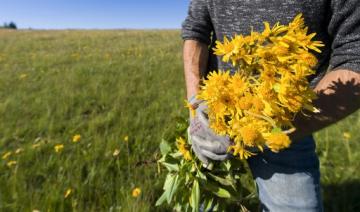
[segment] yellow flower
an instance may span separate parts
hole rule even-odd
[[[191,154],[187,147],[186,142],[182,137],[180,137],[176,139],[176,145],[178,149],[181,153],[183,155],[184,159],[189,161],[190,160],[192,159]]]
[[[141,194],[141,189],[137,187],[133,189],[132,192],[132,196],[136,198],[137,197]]]
[[[252,106],[252,96],[250,95],[245,95],[244,97],[240,98],[240,100],[236,103],[238,104],[238,108],[242,110],[249,110]]]
[[[6,159],[12,155],[12,153],[10,150],[8,153],[7,151],[4,155],[3,153],[2,159],[6,160]]]
[[[17,161],[12,160],[8,162],[7,161],[7,166],[10,167],[11,167],[17,164]]]
[[[259,97],[255,97],[252,99],[253,109],[255,113],[260,113],[263,109],[264,111],[265,105],[262,100]]]
[[[81,135],[77,134],[73,136],[72,141],[75,143],[79,142],[81,139]]]
[[[248,146],[252,147],[257,146],[257,142],[256,141],[261,138],[261,134],[260,133],[254,126],[250,125],[246,125],[240,129],[240,133],[242,137],[243,141],[246,146]]]
[[[18,148],[17,150],[16,148],[15,154],[19,154],[24,151],[22,148]]]
[[[27,74],[22,74],[18,77],[21,79],[23,79],[27,78]]]
[[[127,135],[124,137],[124,141],[127,142],[128,142],[129,138]]]
[[[73,190],[74,189],[69,188],[65,191],[64,196],[66,198],[67,198],[72,194]]]
[[[246,78],[239,73],[237,72],[229,79],[229,83],[228,88],[229,86],[229,91],[235,96],[240,96],[244,94],[248,89],[249,86],[247,82]]]
[[[265,137],[266,141],[266,145],[274,152],[278,152],[283,149],[289,147],[291,142],[289,138],[286,134],[280,132],[278,133],[272,133],[269,135]]]
[[[347,140],[351,138],[351,134],[348,132],[344,132],[343,135],[343,137]]]
[[[239,155],[240,159],[246,159],[254,155],[255,155],[255,154],[245,149],[244,146],[239,143],[237,143],[234,145],[229,147],[228,151],[231,152],[232,150],[232,154],[235,156]]]
[[[63,150],[64,146],[63,144],[58,144],[57,146],[56,144],[54,148],[56,153],[59,153]]]
[[[120,150],[119,149],[115,149],[113,153],[114,158],[115,157],[119,155],[120,154]]]
[[[189,109],[191,117],[195,117],[196,113],[196,108],[193,108],[195,107],[188,102],[190,101],[185,100],[185,107]]]
[[[233,42],[231,42],[225,37],[224,36],[224,41],[223,43],[218,41],[216,41],[216,45],[214,49],[214,54],[219,55],[223,55],[223,60],[224,62],[228,62],[233,53],[235,47]]]
[[[227,133],[228,127],[225,122],[224,117],[220,117],[222,118],[210,118],[210,126],[217,134],[222,135],[226,135]]]
[[[34,149],[35,149],[41,146],[41,143],[35,143],[37,144],[33,144],[32,147]]]

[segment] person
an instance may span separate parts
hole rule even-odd
[[[187,16],[182,26],[184,68],[187,96],[193,108],[197,108],[197,115],[190,119],[189,136],[193,143],[193,150],[197,156],[205,164],[212,160],[227,160],[228,154],[227,149],[230,143],[229,137],[216,135],[209,127],[204,108],[196,98],[201,78],[211,71],[216,70],[228,70],[235,72],[232,68],[211,52],[216,40],[221,40],[225,37],[230,38],[235,34],[249,34],[251,30],[262,31],[263,27],[263,21],[268,21],[272,25],[278,22],[285,25],[291,21],[297,14],[302,13],[310,32],[317,32],[316,40],[322,40],[325,44],[321,54],[316,54],[319,61],[315,75],[309,78],[314,91],[318,94],[318,98],[314,103],[322,112],[309,116],[297,115],[294,122],[297,129],[291,136],[292,142],[291,147],[276,154],[267,150],[247,160],[257,185],[262,211],[288,212],[293,211],[323,211],[320,182],[319,161],[315,151],[315,142],[311,134],[334,123],[356,111],[360,106],[360,0],[304,0],[300,1],[288,0],[191,0]]]

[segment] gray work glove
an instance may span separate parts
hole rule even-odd
[[[196,108],[196,113],[194,117],[190,117],[190,125],[188,129],[188,137],[192,142],[192,148],[197,157],[205,164],[208,164],[210,160],[222,161],[230,157],[230,155],[227,151],[230,144],[230,138],[227,136],[221,136],[216,134],[209,126],[209,121],[206,112],[206,105],[200,101],[193,97],[188,102]]]

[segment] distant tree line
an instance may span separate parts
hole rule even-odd
[[[13,29],[17,29],[17,25],[13,22],[12,21],[8,23],[5,22],[1,27],[0,25],[0,28]]]

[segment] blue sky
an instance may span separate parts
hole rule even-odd
[[[0,25],[5,22],[14,21],[19,28],[50,29],[78,28],[85,29],[91,29],[96,28],[101,29],[124,28],[146,29],[153,28],[180,28],[182,22],[186,15],[189,0],[0,0]]]

